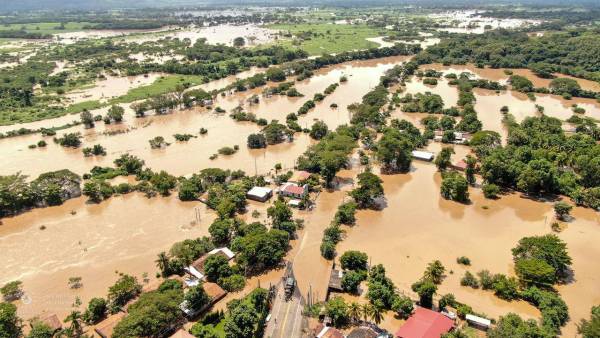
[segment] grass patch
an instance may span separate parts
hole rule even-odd
[[[203,83],[203,77],[194,75],[170,75],[158,78],[155,82],[149,85],[139,87],[129,90],[127,94],[116,98],[110,101],[111,104],[120,103],[127,103],[174,91],[177,85],[180,84],[188,83],[192,86],[198,85]]]
[[[42,22],[38,23],[16,24],[0,25],[0,30],[21,30],[24,28],[25,31],[33,33],[50,34],[55,34],[68,32],[79,31],[83,30],[83,27],[90,23],[84,22],[71,22],[65,23],[64,29],[59,29],[61,23],[55,22]]]
[[[280,40],[276,43],[286,46],[300,48],[312,55],[320,55],[324,53],[338,53],[346,51],[357,50],[372,48],[380,46],[376,43],[368,41],[365,39],[375,37],[382,35],[380,31],[365,25],[327,24],[280,24],[276,25],[269,25],[268,28],[291,33],[294,37]]]

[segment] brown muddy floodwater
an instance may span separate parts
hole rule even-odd
[[[175,242],[208,234],[208,226],[216,216],[201,203],[180,201],[175,197],[146,199],[143,195],[135,194],[114,197],[100,204],[87,204],[84,197],[68,201],[60,206],[34,210],[12,218],[4,218],[0,227],[0,251],[2,255],[3,268],[0,272],[0,284],[13,280],[22,280],[26,297],[18,303],[20,316],[27,319],[45,311],[57,313],[61,318],[68,314],[76,297],[80,297],[85,305],[91,297],[105,296],[109,287],[118,277],[115,271],[136,275],[141,282],[143,273],[147,273],[149,279],[154,280],[156,269],[154,261],[159,251],[166,250]],[[73,290],[68,287],[68,278],[82,277],[82,289]],[[200,222],[196,221],[196,209],[200,214]]]
[[[45,310],[66,315],[77,295],[85,302],[94,296],[105,296],[107,288],[117,279],[116,270],[141,277],[144,272],[154,279],[156,254],[179,240],[205,235],[214,214],[199,203],[179,202],[176,197],[146,199],[136,194],[112,198],[98,205],[85,204],[85,198],[74,199],[61,206],[34,210],[16,217],[4,219],[0,229],[0,251],[7,267],[0,273],[0,282],[23,279],[28,304],[19,303],[19,311],[25,319]],[[467,269],[474,273],[482,269],[512,275],[513,269],[510,249],[523,237],[551,232],[552,204],[534,201],[513,193],[494,201],[484,199],[479,188],[470,188],[472,203],[468,205],[443,200],[439,194],[440,177],[433,164],[414,161],[410,174],[382,175],[387,205],[382,211],[365,210],[357,212],[357,226],[347,229],[346,237],[337,247],[339,253],[349,250],[365,250],[374,264],[382,263],[400,291],[411,294],[410,285],[421,277],[427,263],[439,258],[449,271],[439,290],[440,294],[451,292],[461,301],[494,318],[512,311],[529,318],[539,318],[539,312],[528,303],[501,301],[490,292],[461,287],[459,282],[466,269],[456,264],[456,258],[463,255],[471,258],[472,266]],[[45,149],[27,149],[41,138],[40,134],[0,140],[4,162],[0,160],[0,174],[5,175],[19,171],[34,176],[47,171],[67,168],[79,174],[87,172],[95,165],[109,166],[121,154],[130,153],[144,159],[148,167],[178,175],[186,175],[208,167],[243,170],[250,174],[267,174],[277,162],[291,169],[298,156],[314,143],[306,134],[296,133],[294,141],[252,151],[246,147],[246,137],[261,130],[253,123],[235,121],[226,114],[217,114],[200,107],[164,115],[135,118],[128,108],[124,123],[85,130],[80,125],[58,133],[79,131],[83,133],[83,147],[100,144],[107,148],[107,157],[84,158],[80,149],[64,149],[50,141]],[[239,105],[261,118],[284,120],[287,114],[296,111],[308,99],[345,75],[350,79],[298,121],[302,127],[310,127],[317,118],[325,121],[331,129],[350,120],[346,106],[357,101],[376,85],[384,71],[404,61],[406,56],[376,60],[351,62],[319,70],[312,78],[295,84],[305,98],[261,97],[262,88],[218,97],[215,104],[229,111]],[[332,263],[320,257],[320,245],[323,234],[361,169],[354,154],[352,168],[338,173],[339,188],[320,193],[313,211],[295,211],[295,215],[305,220],[305,227],[294,241],[287,259],[292,261],[300,290],[306,298],[310,290],[316,300],[324,299]],[[595,260],[600,256],[600,226],[598,214],[588,209],[574,208],[573,219],[559,235],[566,242],[573,261],[575,281],[558,288],[570,309],[572,320],[564,330],[566,337],[575,335],[575,322],[589,315],[590,306],[600,303],[600,290],[597,286],[600,267]],[[570,117],[570,103],[588,104],[586,116],[600,116],[600,109],[596,103],[575,99],[567,103],[552,95],[539,95],[535,103],[508,91],[497,94],[489,91],[475,90],[479,115],[486,129],[502,131],[500,107],[506,104],[518,120],[535,114],[534,103],[543,105],[550,116]],[[407,84],[407,93],[430,91],[442,95],[448,107],[456,104],[457,90],[442,79],[437,86],[426,86],[416,79]],[[227,299],[239,297],[259,284],[277,283],[284,272],[278,270],[251,278],[243,292],[229,295]],[[403,113],[397,108],[391,116],[408,119],[421,129],[419,120],[427,114]],[[151,150],[147,140],[161,135],[172,145],[160,150]],[[221,146],[241,146],[237,154],[209,159]],[[265,220],[267,204],[251,202],[245,220],[250,222],[253,209],[261,212],[260,220]],[[67,288],[68,277],[82,276],[84,287],[78,291]],[[74,115],[26,125],[33,126],[55,125],[74,119]],[[207,89],[221,88],[235,81],[235,76],[201,86]],[[454,146],[453,162],[465,157],[471,150],[465,146]],[[199,136],[183,143],[174,142],[174,133],[191,133]],[[383,325],[388,330],[396,330],[400,322],[388,315]],[[260,96],[260,104],[250,105],[246,99],[255,93]],[[438,153],[444,145],[431,142],[426,149]],[[201,220],[194,224],[196,208],[200,208]],[[106,131],[127,131],[110,137]],[[200,127],[208,130],[207,135],[197,135]],[[491,74],[501,81],[507,75]],[[339,109],[330,109],[330,103],[338,103]]]
[[[337,246],[340,254],[348,250],[361,250],[368,254],[372,264],[383,264],[400,291],[411,294],[410,285],[421,277],[426,265],[437,258],[446,266],[447,276],[439,288],[438,294],[452,293],[462,302],[472,305],[475,310],[496,318],[509,312],[515,312],[525,317],[539,317],[539,312],[532,306],[524,302],[507,302],[499,299],[489,292],[460,286],[460,281],[466,269],[475,274],[478,270],[487,269],[493,272],[513,275],[511,250],[521,237],[551,233],[550,223],[553,219],[552,204],[539,202],[524,198],[517,194],[510,194],[494,201],[485,199],[478,188],[471,188],[471,204],[465,205],[445,200],[439,196],[440,177],[434,165],[427,163],[413,162],[413,168],[408,175],[383,175],[387,207],[381,211],[364,210],[357,213],[357,226],[347,230],[347,237]],[[591,306],[600,302],[600,290],[596,287],[600,268],[594,260],[600,253],[600,248],[592,243],[600,234],[599,219],[597,213],[587,209],[576,208],[575,218],[559,236],[566,242],[573,261],[576,281],[558,288],[570,309],[572,320],[564,330],[566,337],[575,333],[575,321],[588,316]],[[471,258],[472,266],[465,268],[456,263],[456,258],[463,255]]]
[[[144,75],[122,77],[118,76],[106,76],[106,79],[98,80],[91,87],[67,93],[67,97],[71,103],[78,103],[86,101],[92,101],[97,100],[103,102],[110,99],[127,94],[129,90],[154,83],[154,82],[163,75],[156,72]]]
[[[483,129],[496,131],[505,136],[507,132],[502,123],[502,116],[500,109],[504,106],[509,107],[509,113],[515,116],[518,123],[526,117],[538,115],[536,105],[542,106],[546,115],[558,118],[564,121],[573,115],[572,106],[576,104],[586,110],[584,116],[600,119],[600,103],[594,99],[576,98],[566,100],[559,96],[547,94],[535,94],[535,100],[530,100],[525,94],[515,91],[509,90],[497,92],[483,89],[475,88],[473,92],[476,99],[475,108],[478,113],[478,118],[483,122]],[[458,91],[456,86],[450,86],[447,80],[443,78],[438,80],[438,84],[434,86],[424,84],[416,77],[406,84],[406,93],[416,94],[428,91],[440,95],[446,108],[456,105],[458,98]],[[503,69],[478,69],[472,66],[458,66],[446,67],[439,65],[425,65],[423,69],[434,69],[448,73],[454,73],[469,72],[474,74],[476,78],[482,78],[505,83],[508,79],[508,75],[504,74]],[[522,74],[541,86],[547,86],[549,82],[538,78],[528,70],[514,70],[515,74]],[[600,84],[588,80],[577,79],[582,88],[590,90],[600,89]]]
[[[0,140],[4,155],[11,160],[0,163],[0,173],[8,174],[21,171],[25,174],[35,176],[48,171],[63,169],[67,163],[70,170],[80,174],[87,172],[95,165],[110,166],[114,159],[125,153],[130,153],[144,159],[149,167],[155,170],[166,170],[175,175],[186,175],[208,167],[219,167],[227,169],[241,169],[251,174],[267,174],[277,162],[282,164],[284,168],[292,168],[296,159],[313,141],[306,134],[297,133],[293,142],[270,146],[265,149],[253,150],[246,147],[247,135],[261,131],[259,125],[247,122],[236,122],[226,114],[216,114],[200,107],[189,110],[178,111],[171,114],[135,119],[128,111],[123,124],[106,126],[99,122],[94,129],[84,129],[80,126],[59,132],[57,136],[69,132],[80,131],[84,135],[82,148],[101,143],[107,150],[107,156],[92,158],[84,158],[81,149],[62,148],[47,137],[48,147],[28,150],[28,145],[41,139],[40,134]],[[260,118],[277,119],[284,123],[287,114],[296,111],[305,101],[331,84],[337,82],[343,73],[350,79],[298,121],[302,127],[310,127],[316,119],[322,119],[332,128],[349,121],[349,115],[345,106],[358,100],[374,86],[383,72],[406,59],[404,56],[373,61],[352,62],[321,70],[312,78],[296,84],[296,88],[307,97],[291,98],[280,96],[262,99],[258,105],[250,106],[244,100],[253,93],[261,94],[262,88],[218,98],[216,103],[229,111],[241,103]],[[219,156],[215,161],[208,158],[222,147],[240,145],[240,151],[230,156]],[[148,140],[162,135],[171,145],[163,149],[151,149]],[[175,141],[172,135],[178,133],[191,133],[199,136],[181,144]],[[128,132],[109,136],[105,131],[128,130]],[[235,77],[217,81],[223,84],[235,81]],[[197,135],[200,127],[208,130],[207,135]],[[338,103],[339,109],[329,108],[331,102]],[[209,89],[212,84],[201,86]],[[72,116],[63,118],[72,120]]]

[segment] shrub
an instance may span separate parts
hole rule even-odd
[[[462,286],[468,286],[476,289],[479,288],[479,284],[476,278],[475,277],[471,272],[467,271],[466,271],[464,276],[461,280],[460,282]]]
[[[467,266],[471,265],[470,259],[469,258],[465,256],[460,256],[462,257],[458,257],[456,261],[457,261],[458,264],[467,265]]]
[[[497,198],[499,193],[500,193],[500,189],[497,185],[493,184],[484,184],[482,188],[483,193],[486,198],[491,199],[495,199]]]

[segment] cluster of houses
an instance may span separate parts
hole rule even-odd
[[[212,250],[195,261],[189,266],[185,268],[186,276],[182,277],[172,277],[179,279],[183,282],[185,287],[191,287],[199,285],[202,281],[202,286],[211,301],[201,309],[192,309],[185,301],[180,304],[180,308],[187,318],[193,318],[205,311],[226,296],[227,292],[221,288],[218,284],[206,281],[206,277],[204,274],[204,264],[207,258],[212,255],[222,255],[231,261],[236,255],[228,248],[224,247]],[[116,326],[126,315],[130,306],[138,300],[134,299],[129,302],[123,307],[122,311],[110,316],[95,326],[94,330],[97,335],[103,338],[110,338]],[[143,292],[149,292],[157,290],[162,281],[156,281],[143,287]],[[170,337],[194,337],[186,331],[181,329]],[[48,324],[53,323],[58,323],[60,329],[60,321],[56,318],[43,321]]]
[[[290,206],[297,207],[299,206],[301,201],[309,194],[309,188],[307,184],[303,184],[309,177],[311,173],[304,171],[296,171],[288,181],[280,185],[276,190],[279,195],[290,199],[288,203]],[[264,202],[268,201],[272,197],[274,193],[273,189],[266,187],[257,187],[259,186],[251,188],[247,193],[247,198],[253,200]]]
[[[393,335],[394,338],[438,338],[445,334],[454,330],[456,316],[452,317],[452,312],[439,312],[417,306],[413,313]],[[320,338],[378,338],[391,337],[388,333],[371,324],[366,324],[360,327],[354,329],[346,335],[339,330],[319,323],[313,330],[313,337]],[[491,327],[491,321],[468,313],[465,318],[468,324],[480,329],[485,330]]]
[[[468,142],[471,138],[472,136],[469,132],[464,132],[454,131],[453,134],[453,139],[452,143],[457,144],[464,144]],[[444,131],[440,130],[436,130],[435,132],[434,130],[434,141],[437,142],[442,142],[443,140]]]
[[[414,150],[413,152],[412,150],[412,156],[414,159],[429,162],[433,161],[435,157],[435,154],[431,152],[418,150]],[[452,164],[450,167],[458,171],[465,171],[467,167],[467,163],[463,160],[459,160],[458,162]]]

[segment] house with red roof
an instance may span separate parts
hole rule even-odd
[[[451,319],[438,312],[421,307],[417,307],[414,313],[395,334],[394,337],[401,338],[438,338],[442,335],[452,330],[454,323]]]

